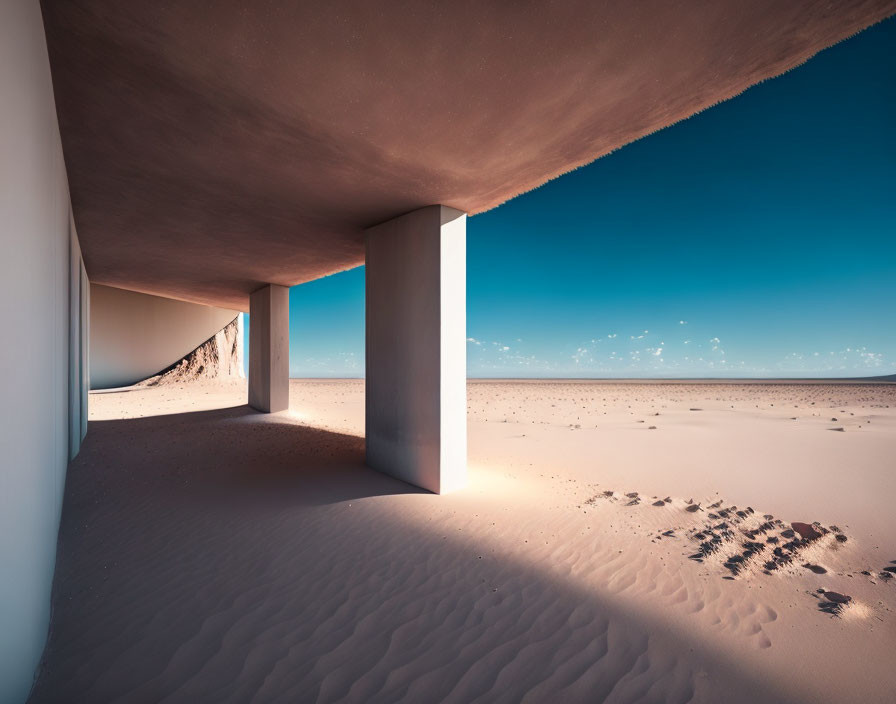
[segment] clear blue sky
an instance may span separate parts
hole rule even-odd
[[[644,139],[468,221],[468,370],[471,377],[857,376],[896,373],[896,19],[892,19],[826,51],[786,75],[754,87],[742,95]],[[364,269],[360,268],[291,289],[291,376],[364,376]]]

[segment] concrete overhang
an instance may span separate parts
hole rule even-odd
[[[186,0],[179,2],[121,2],[117,0],[42,0],[60,126],[76,222],[91,282],[246,311],[249,293],[265,283],[294,285],[364,263],[363,229],[419,207],[438,203],[476,214],[796,66],[820,50],[896,12],[896,0],[691,0],[512,2],[399,0],[333,2]]]

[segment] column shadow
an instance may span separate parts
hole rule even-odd
[[[246,405],[229,408],[117,420],[90,421],[90,442],[73,464],[72,471],[77,472],[80,465],[93,463],[98,459],[92,449],[101,445],[103,464],[126,469],[126,474],[105,479],[146,478],[161,473],[182,475],[184,483],[154,482],[150,484],[154,491],[165,491],[158,498],[182,498],[187,495],[202,501],[237,501],[242,505],[301,505],[332,504],[366,497],[428,492],[365,466],[364,438],[305,425],[285,414],[262,414]]]

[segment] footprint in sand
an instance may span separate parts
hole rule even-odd
[[[819,565],[811,563],[807,563],[803,564],[804,569],[805,568],[816,574],[826,574],[828,570],[825,568]]]
[[[816,593],[821,595],[818,605],[819,610],[830,615],[839,617],[842,614],[844,607],[852,602],[852,597],[844,594],[832,591],[827,591],[823,589],[818,589]]]
[[[685,502],[684,511],[693,516],[681,525],[654,533],[653,542],[666,539],[678,540],[682,538],[697,544],[697,551],[687,555],[689,559],[702,563],[708,562],[722,568],[722,579],[753,579],[762,574],[769,575],[785,568],[796,569],[800,567],[818,575],[827,574],[829,569],[815,561],[807,561],[804,552],[811,547],[816,558],[819,545],[823,550],[839,550],[848,539],[839,526],[831,525],[828,529],[816,521],[812,523],[797,521],[787,524],[770,514],[757,514],[752,507],[723,506],[724,500],[720,499],[704,508],[691,497]],[[835,616],[851,601],[849,596],[830,591],[818,607]],[[890,580],[896,578],[896,559],[878,573],[879,579]],[[622,495],[627,502],[625,506],[636,506],[642,502],[639,492],[629,492]],[[751,633],[759,635],[760,648],[771,645],[766,634],[753,626],[754,620],[750,625]],[[590,505],[600,498],[617,501],[614,491],[607,490],[585,502]],[[775,611],[767,607],[759,617],[759,623],[777,619]],[[671,502],[671,496],[660,500],[654,495],[651,507],[662,507]],[[679,592],[672,590],[674,603],[683,595],[686,600],[687,590],[683,589]],[[631,585],[621,581],[614,585],[619,589],[625,590]],[[866,570],[861,573],[871,577],[871,572]],[[818,542],[827,537],[828,542]]]

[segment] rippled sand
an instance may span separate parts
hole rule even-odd
[[[473,382],[469,385],[470,485],[446,497],[427,494],[363,467],[363,382],[292,381],[291,412],[264,417],[245,408],[243,386],[182,385],[91,395],[91,432],[69,473],[60,537],[52,631],[34,702],[518,702],[757,702],[890,702],[896,687],[896,577],[896,406],[896,385],[519,382]]]

